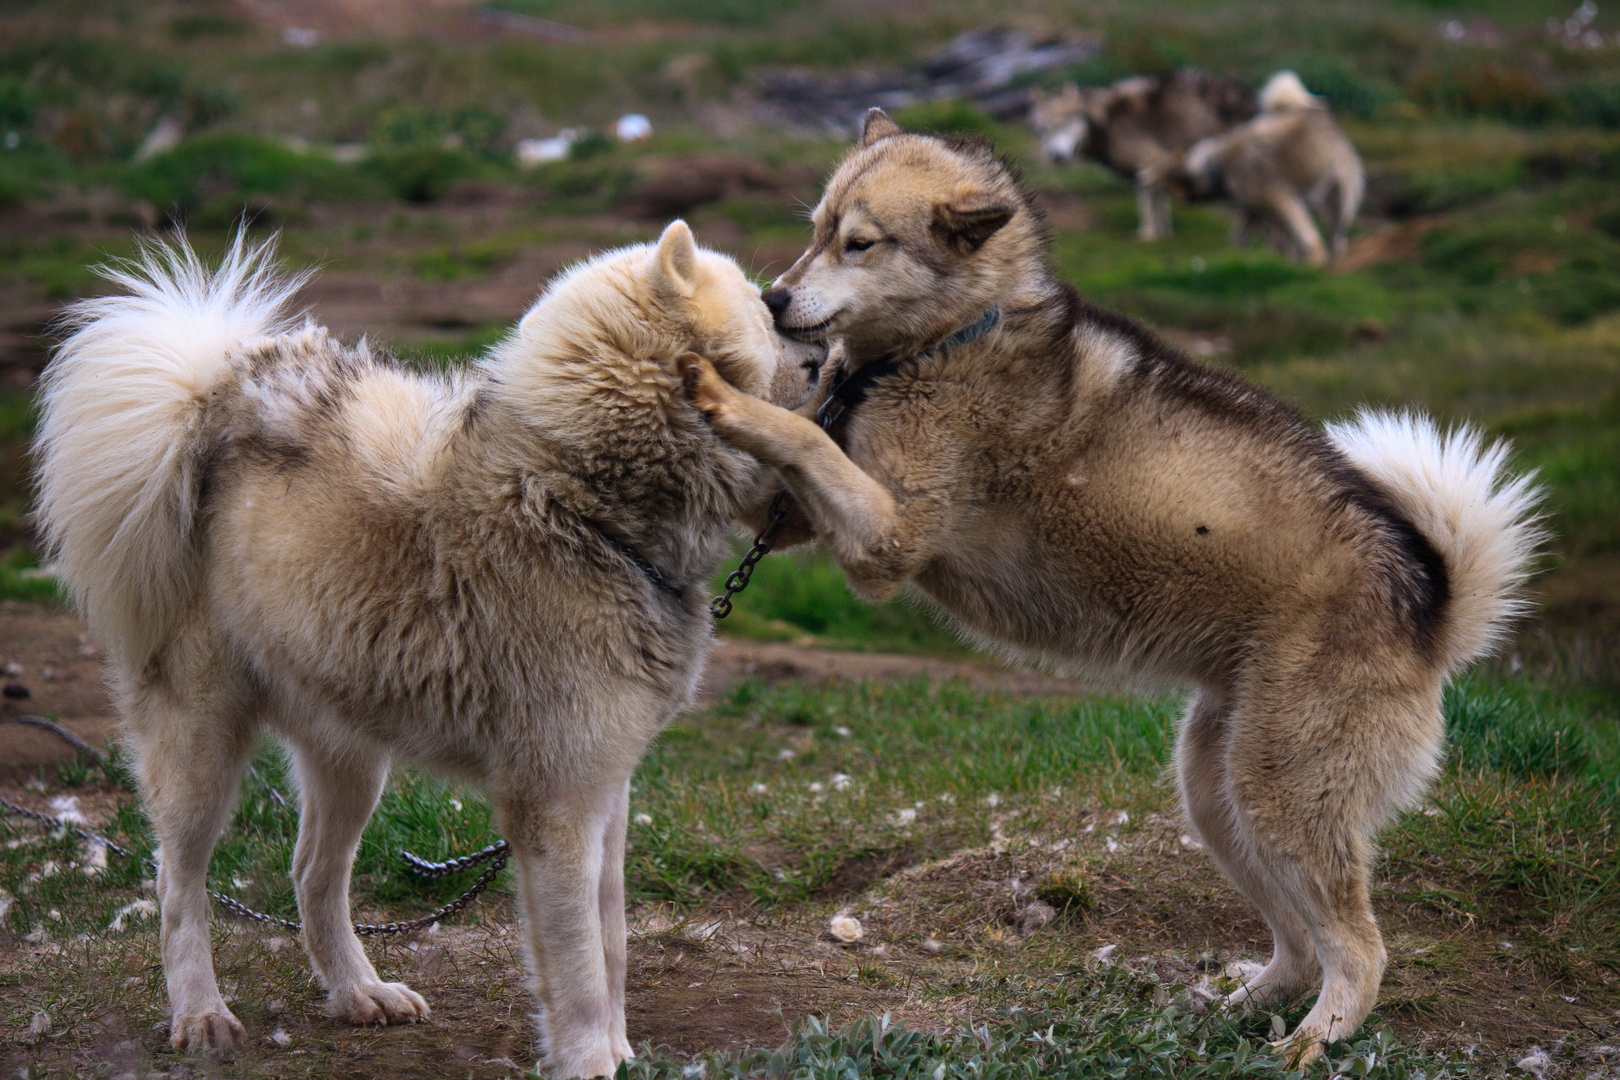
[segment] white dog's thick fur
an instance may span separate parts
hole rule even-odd
[[[506,341],[464,375],[424,376],[283,315],[300,279],[275,276],[268,248],[237,242],[213,274],[185,247],[154,246],[112,276],[126,294],[83,303],[45,377],[39,442],[40,520],[65,581],[110,657],[112,682],[161,849],[162,946],[176,1047],[229,1052],[246,1034],[216,988],[209,947],[206,869],[254,742],[267,729],[292,747],[303,808],[293,870],[307,947],[335,1017],[357,1023],[413,1021],[429,1013],[420,995],[378,977],[350,926],[347,889],[355,847],[396,756],[486,787],[516,855],[548,1064],[561,1076],[610,1074],[631,1051],[624,1023],[625,942],[622,871],[629,777],[649,740],[690,697],[712,637],[701,585],[724,554],[728,524],[770,496],[776,482],[749,457],[720,443],[682,398],[677,360],[697,349],[755,392],[795,406],[811,387],[748,280],[730,259],[696,248],[684,222],[673,223],[658,243],[600,256],[555,280]]]

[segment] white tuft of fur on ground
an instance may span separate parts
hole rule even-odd
[[[1443,558],[1451,592],[1442,644],[1452,672],[1491,651],[1503,642],[1517,620],[1529,612],[1524,592],[1534,556],[1546,537],[1538,512],[1543,494],[1531,474],[1515,476],[1507,468],[1508,447],[1502,442],[1485,445],[1478,431],[1465,425],[1443,433],[1430,419],[1416,414],[1363,410],[1351,421],[1327,425],[1327,436],[1359,470],[1384,491]]]

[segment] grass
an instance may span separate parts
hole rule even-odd
[[[905,1080],[978,1080],[982,1077],[1153,1078],[1301,1077],[1302,1073],[1284,1068],[1266,1047],[1269,1017],[1247,1026],[1155,1006],[1156,984],[1111,970],[1099,977],[1008,985],[1005,989],[1018,1002],[997,1009],[994,1027],[988,1020],[944,1035],[918,1032],[875,1016],[838,1032],[812,1018],[782,1048],[704,1056],[705,1076],[817,1080],[824,1077],[879,1076]],[[1401,1045],[1385,1027],[1344,1047],[1335,1048],[1333,1068],[1319,1071],[1379,1080],[1430,1080],[1475,1074],[1466,1063],[1449,1062]],[[635,1060],[623,1073],[627,1080],[691,1080],[693,1063],[657,1056]]]

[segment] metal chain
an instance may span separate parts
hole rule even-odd
[[[408,851],[399,851],[400,859],[412,873],[429,880],[439,879],[484,863],[490,864],[472,886],[450,902],[420,917],[407,921],[382,924],[352,924],[357,936],[393,935],[414,932],[459,914],[491,885],[510,859],[510,842],[500,840],[479,851],[437,863],[429,862]],[[0,797],[0,809],[57,830],[70,831],[89,843],[99,844],[120,857],[133,857],[132,851],[106,837],[77,825]],[[224,908],[239,916],[296,933],[301,932],[301,923],[258,911],[232,897],[210,889],[207,894]],[[41,717],[28,716],[13,720],[47,730],[78,750],[105,760],[106,756],[60,725]],[[156,874],[159,866],[153,859],[141,859],[142,865]],[[278,792],[265,783],[278,803],[285,805]]]
[[[737,569],[727,576],[724,594],[713,597],[710,604],[710,613],[715,620],[725,619],[733,610],[732,597],[747,588],[756,565],[773,549],[775,534],[778,528],[791,512],[794,502],[790,493],[784,489],[776,495],[769,507],[767,523],[741,560]]]

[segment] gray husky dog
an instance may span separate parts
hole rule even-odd
[[[292,748],[302,808],[292,872],[306,945],[333,1017],[359,1025],[424,1019],[429,1005],[405,985],[380,979],[351,927],[347,885],[357,844],[394,759],[413,761],[487,789],[516,858],[547,1064],[560,1076],[609,1075],[631,1052],[623,1016],[626,951],[623,872],[629,778],[649,741],[691,696],[711,644],[711,619],[700,590],[725,552],[732,520],[770,496],[775,483],[753,458],[722,443],[685,402],[677,361],[697,349],[739,386],[791,407],[810,394],[815,367],[776,334],[757,290],[731,259],[696,247],[687,225],[675,221],[657,243],[605,254],[555,279],[508,339],[464,374],[426,376],[285,315],[300,280],[275,277],[268,250],[237,242],[213,274],[185,246],[157,247],[111,276],[126,294],[82,302],[44,380],[39,441],[39,519],[67,586],[110,658],[111,680],[147,808],[159,839],[162,952],[176,1048],[228,1054],[246,1035],[218,992],[210,952],[207,867],[259,733],[269,731]]]
[[[1317,1001],[1282,1048],[1297,1063],[1356,1031],[1374,1004],[1387,957],[1368,896],[1376,830],[1398,810],[1418,803],[1442,756],[1441,690],[1454,673],[1497,643],[1525,604],[1519,592],[1538,541],[1532,483],[1506,474],[1506,452],[1464,429],[1445,434],[1420,416],[1369,413],[1319,432],[1257,386],[1191,362],[1133,321],[1087,303],[1053,276],[1030,197],[984,144],[905,133],[874,109],[858,146],[835,171],[815,212],[812,245],[765,297],[784,333],[835,340],[842,361],[823,383],[833,430],[749,394],[699,357],[684,361],[692,399],[723,439],[777,468],[857,593],[880,601],[913,582],[971,635],[1013,656],[1194,690],[1179,736],[1178,769],[1185,810],[1216,864],[1268,922],[1276,945],[1271,962],[1230,1000],[1259,1007],[1319,988]]]

